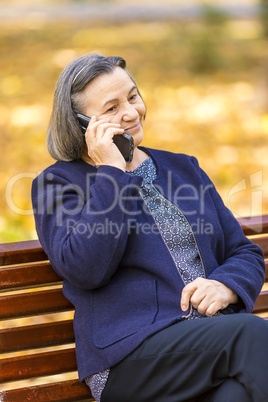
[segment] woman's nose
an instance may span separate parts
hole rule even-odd
[[[133,105],[129,104],[126,104],[124,108],[122,114],[122,120],[125,121],[129,121],[137,119],[138,116],[139,118],[139,114],[137,110]]]

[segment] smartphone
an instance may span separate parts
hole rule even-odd
[[[131,162],[133,158],[134,146],[134,141],[132,136],[126,133],[121,134],[118,134],[113,137],[113,141],[118,148],[122,154],[127,163]],[[87,116],[82,114],[76,114],[77,117],[82,130],[83,134],[85,133],[90,120],[90,117]]]

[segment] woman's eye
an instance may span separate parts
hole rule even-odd
[[[111,112],[115,110],[116,108],[116,106],[113,106],[106,111],[107,112]]]
[[[130,98],[130,100],[135,100],[137,96],[137,94],[133,94]]]

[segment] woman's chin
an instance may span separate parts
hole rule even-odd
[[[143,139],[143,129],[141,128],[137,133],[132,135],[134,142],[134,148],[135,148],[139,145],[140,145]]]

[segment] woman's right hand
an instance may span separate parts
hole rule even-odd
[[[119,124],[115,123],[111,123],[108,119],[97,120],[96,116],[92,116],[85,134],[85,138],[87,146],[88,155],[96,166],[104,165],[108,165],[116,167],[124,171],[126,170],[126,162],[124,158],[118,148],[113,141],[113,136],[117,134],[121,134],[122,135],[124,131]]]

